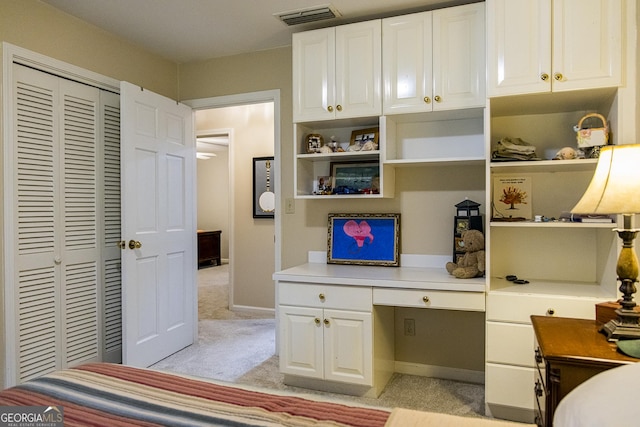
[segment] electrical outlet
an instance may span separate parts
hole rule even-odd
[[[286,198],[285,203],[285,213],[288,214],[294,214],[295,212],[295,200],[292,198]]]
[[[415,319],[405,318],[404,321],[404,335],[407,336],[415,336]]]

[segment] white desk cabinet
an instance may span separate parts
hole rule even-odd
[[[298,33],[293,34],[293,123],[349,118],[380,116],[382,108],[381,83],[381,20],[374,20]]]
[[[624,22],[622,18],[622,0],[487,0],[488,93],[489,97],[529,93],[553,92],[618,86],[622,84],[622,43],[624,31]]]
[[[384,114],[400,114],[479,107],[485,107],[485,71],[484,3],[473,4],[383,19],[383,48]]]
[[[373,386],[373,361],[372,292],[370,287],[347,287],[290,283],[279,283],[279,298],[280,368],[282,373],[360,385]]]

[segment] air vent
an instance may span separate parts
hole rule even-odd
[[[331,5],[329,4],[324,5],[278,13],[273,15],[289,26],[300,24],[314,22],[322,20],[331,19],[341,16],[339,12]]]

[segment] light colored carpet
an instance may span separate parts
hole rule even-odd
[[[346,401],[391,408],[397,407],[475,417],[484,417],[484,385],[399,374],[395,374],[378,399],[347,396],[291,387],[284,384],[278,366],[278,358],[275,354],[275,321],[272,316],[251,314],[243,312],[233,312],[228,309],[228,264],[223,265],[200,269],[198,273],[199,317],[199,337],[195,344],[151,366],[152,368],[208,378],[275,389],[321,395]]]

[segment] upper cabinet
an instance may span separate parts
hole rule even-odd
[[[373,20],[365,22],[293,34],[293,86],[294,90],[293,109],[293,122],[303,122],[362,117],[378,116],[382,113],[381,80],[381,20]]]
[[[475,3],[467,5],[383,19],[382,23],[383,47],[384,114],[400,114],[479,107],[485,107],[485,20],[484,3]]]
[[[622,16],[622,0],[487,0],[488,68],[488,93],[490,97],[530,93],[553,92],[618,86],[622,84],[622,43],[624,31]]]

